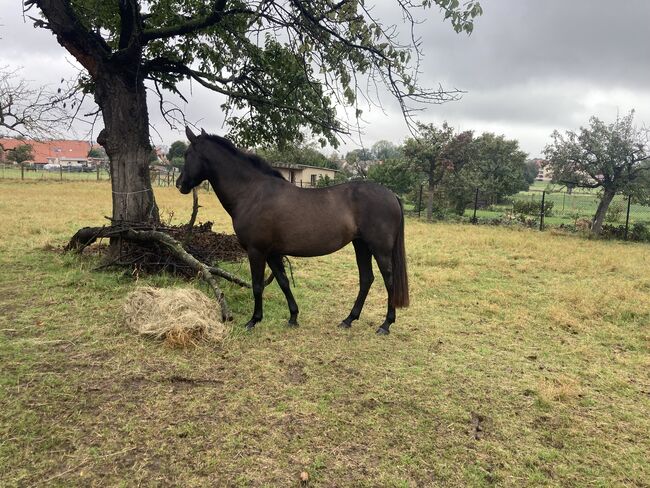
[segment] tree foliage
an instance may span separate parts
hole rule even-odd
[[[11,151],[8,151],[7,160],[20,164],[27,161],[33,160],[33,150],[32,145],[28,144],[21,144]]]
[[[271,162],[294,164],[298,164],[328,168],[337,169],[337,165],[319,151],[314,143],[308,144],[303,143],[284,147],[258,148],[257,153],[264,158]]]
[[[601,199],[592,223],[592,231],[599,235],[608,208],[615,194],[623,193],[628,194],[641,193],[646,181],[650,159],[649,133],[647,129],[639,129],[634,124],[634,110],[625,116],[617,118],[612,124],[606,124],[597,117],[591,117],[588,127],[581,127],[578,132],[568,131],[563,135],[555,130],[552,135],[553,142],[546,147],[544,151],[553,175],[553,182],[590,188],[598,188],[602,190]]]
[[[389,159],[369,167],[367,178],[383,185],[400,195],[405,194],[411,191],[418,180],[418,175],[411,171],[408,162],[403,159]]]
[[[466,162],[459,170],[452,173],[444,184],[446,194],[454,209],[458,214],[462,214],[467,206],[474,199],[477,187],[482,199],[494,202],[499,202],[506,196],[528,189],[529,184],[525,177],[526,161],[527,154],[519,149],[518,141],[506,139],[502,134],[498,136],[492,133],[484,133],[480,136],[475,138],[463,148],[466,153]]]
[[[167,154],[167,158],[170,162],[177,158],[183,158],[186,150],[187,150],[187,144],[185,141],[177,140],[172,143],[169,150]]]
[[[445,122],[439,127],[432,124],[425,124],[418,121],[417,126],[418,136],[406,140],[403,146],[403,153],[412,171],[423,181],[427,183],[427,219],[432,221],[433,213],[434,192],[447,173],[454,169],[453,162],[447,159],[445,151],[455,135],[453,129]]]
[[[372,158],[383,161],[399,158],[401,156],[401,152],[400,148],[393,143],[389,141],[385,140],[381,140],[374,143],[371,149]]]
[[[355,107],[360,92],[365,90],[364,79],[369,78],[384,85],[395,96],[406,113],[418,102],[440,102],[454,97],[456,93],[429,89],[418,85],[415,71],[420,52],[415,38],[405,44],[394,26],[385,24],[375,17],[371,6],[359,1],[309,0],[124,0],[115,3],[92,0],[26,0],[25,6],[39,6],[46,20],[35,23],[53,30],[61,42],[89,70],[82,86],[91,93],[97,88],[97,71],[109,68],[110,60],[120,60],[122,69],[152,82],[158,92],[168,90],[182,96],[181,81],[189,79],[228,98],[221,108],[226,114],[231,136],[241,143],[252,146],[302,141],[302,128],[307,127],[324,142],[337,145],[336,134],[348,132],[350,128],[337,116],[336,105],[343,104]],[[472,33],[474,19],[482,13],[478,1],[424,0],[416,3],[396,1],[395,9],[414,24],[416,9],[438,7],[457,32]]]

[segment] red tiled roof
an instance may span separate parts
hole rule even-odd
[[[0,138],[0,144],[5,150],[9,150],[21,145],[28,144],[32,145],[33,155],[33,161],[37,163],[47,163],[48,158],[86,158],[93,145],[85,141],[73,140],[34,141],[9,138]]]

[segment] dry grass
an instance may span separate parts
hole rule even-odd
[[[197,345],[204,341],[217,343],[223,340],[228,331],[220,320],[214,301],[198,290],[191,288],[174,288],[170,289],[156,288],[146,286],[137,288],[127,295],[123,306],[125,325],[140,335],[164,341],[168,346],[183,348]]]
[[[508,229],[407,222],[406,238],[412,288],[412,307],[401,312],[389,338],[375,337],[374,330],[384,315],[385,293],[378,281],[373,286],[361,319],[349,332],[335,328],[354,301],[358,281],[352,249],[319,258],[293,260],[301,327],[295,331],[284,327],[288,314],[283,296],[275,283],[265,291],[265,319],[251,335],[240,330],[252,311],[250,291],[224,284],[237,322],[226,344],[206,344],[188,350],[163,348],[126,330],[120,319],[124,297],[137,286],[178,287],[178,281],[166,276],[145,279],[114,273],[93,273],[94,257],[77,258],[41,250],[46,245],[62,245],[77,226],[98,224],[110,208],[108,187],[90,183],[0,185],[0,486],[42,485],[45,479],[61,486],[140,485],[214,486],[299,486],[301,473],[308,473],[310,486],[648,486],[650,441],[650,281],[647,245],[605,242]],[[158,202],[178,222],[188,217],[192,203],[172,189],[156,189]],[[216,221],[215,230],[230,230],[230,222],[215,198],[202,194],[200,219]],[[247,264],[233,264],[230,271],[247,275]]]

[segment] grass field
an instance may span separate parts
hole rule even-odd
[[[384,315],[385,292],[376,281],[361,319],[349,332],[335,327],[348,313],[358,287],[352,249],[321,258],[293,260],[301,328],[287,330],[285,301],[276,283],[265,291],[265,320],[250,335],[241,331],[253,307],[249,291],[223,284],[236,318],[234,329],[224,344],[177,351],[135,336],[122,325],[121,307],[125,295],[137,285],[187,286],[170,277],[137,278],[120,272],[96,272],[97,258],[68,256],[55,251],[79,226],[101,224],[111,208],[108,183],[0,182],[0,486],[299,486],[299,473],[309,472],[311,486],[460,486],[650,486],[650,281],[647,245],[592,240],[529,230],[423,223],[408,219],[406,228],[412,295],[410,308],[400,312],[388,338],[373,334]],[[178,222],[188,218],[192,200],[170,188],[155,188],[160,208]],[[201,191],[201,220],[214,220],[216,230],[230,230],[230,223],[215,197]],[[230,265],[230,269],[246,277],[247,265]]]

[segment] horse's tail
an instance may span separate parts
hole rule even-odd
[[[393,287],[393,296],[392,305],[397,308],[409,307],[409,290],[405,249],[404,230],[404,211],[401,199],[397,197],[400,206],[401,214],[401,222],[395,242],[392,253]]]

